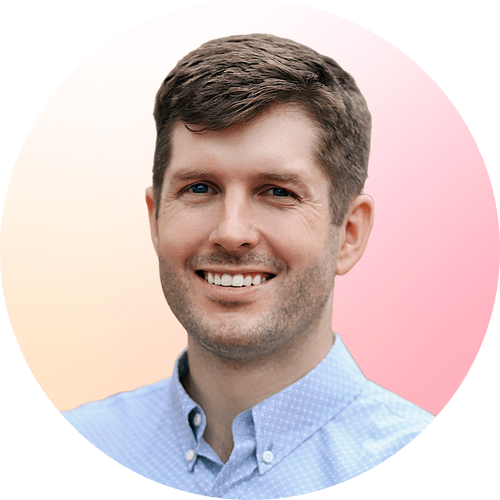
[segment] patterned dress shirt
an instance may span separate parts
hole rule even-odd
[[[63,412],[64,417],[84,436],[98,448],[121,464],[157,482],[188,492],[221,498],[256,499],[278,498],[313,492],[347,480],[375,466],[395,453],[419,434],[434,418],[431,414],[365,378],[338,335],[330,353],[312,371],[290,386],[237,416],[232,425],[234,447],[227,463],[223,463],[203,437],[206,421],[203,409],[189,397],[180,382],[181,375],[188,369],[186,351],[179,356],[172,377],[130,392],[122,393]]]

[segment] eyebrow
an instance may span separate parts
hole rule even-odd
[[[209,172],[204,170],[187,168],[183,168],[175,172],[172,176],[172,181],[177,182],[183,181],[187,181],[199,178],[213,178],[213,174]]]
[[[262,172],[255,177],[261,181],[268,181],[289,183],[302,184],[305,182],[300,175],[294,173],[278,172]],[[213,178],[214,176],[213,172],[200,169],[182,168],[172,175],[172,181],[186,181],[199,178]]]
[[[291,183],[301,185],[305,184],[303,178],[299,175],[294,173],[278,172],[268,172],[257,175],[257,178],[262,181],[267,181],[285,183]]]

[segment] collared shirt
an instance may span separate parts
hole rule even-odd
[[[311,371],[295,383],[237,416],[232,425],[234,447],[227,463],[223,463],[203,437],[207,419],[202,408],[188,396],[179,379],[188,368],[186,351],[179,356],[172,377],[130,392],[122,393],[63,412],[64,417],[95,446],[123,465],[155,481],[187,492],[223,498],[266,499],[298,495],[319,490],[347,480],[377,465],[403,447],[423,430],[434,417],[426,411],[366,379],[338,335],[330,353]]]

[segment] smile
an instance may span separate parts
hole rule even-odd
[[[242,287],[257,286],[266,281],[272,279],[276,275],[269,273],[248,273],[234,274],[210,272],[199,270],[196,273],[210,284],[218,286],[231,287]]]

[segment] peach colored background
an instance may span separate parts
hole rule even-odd
[[[413,62],[385,41],[346,20],[289,5],[285,23],[278,4],[266,4],[266,16],[260,16],[253,10],[229,24],[221,17],[206,25],[201,8],[184,11],[147,23],[119,38],[96,54],[69,79],[49,103],[32,130],[21,153],[9,187],[2,224],[2,275],[9,315],[21,349],[41,386],[60,410],[124,390],[129,390],[170,375],[174,359],[185,344],[185,333],[167,307],[158,281],[156,257],[150,243],[143,189],[149,184],[155,136],[152,112],[154,93],[178,58],[208,39],[238,32],[266,31],[295,39],[333,57],[355,77],[368,102],[374,122],[370,176],[365,189],[376,201],[376,223],[364,258],[347,276],[337,280],[333,328],[339,332],[367,377],[437,414],[457,389],[475,357],[487,327],[493,304],[498,276],[498,223],[491,186],[478,150],[462,119],[443,93]],[[191,15],[189,36],[180,36]],[[225,5],[225,14],[230,16],[232,7]]]

